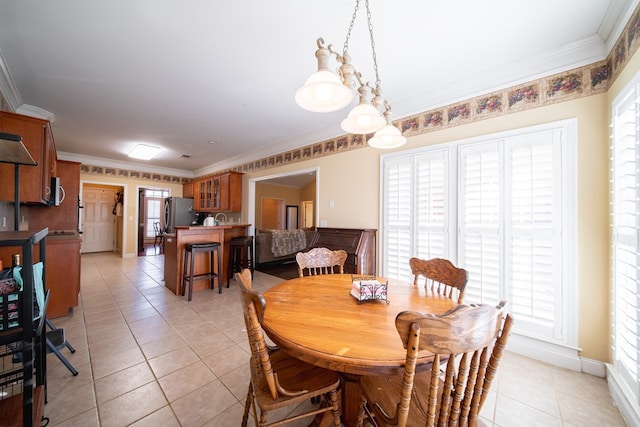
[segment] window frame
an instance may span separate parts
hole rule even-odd
[[[388,197],[386,183],[386,166],[388,162],[405,157],[410,158],[438,150],[449,150],[449,199],[452,204],[449,214],[450,253],[445,255],[455,263],[460,259],[460,246],[458,242],[460,230],[459,208],[460,204],[460,195],[458,190],[460,179],[459,162],[460,148],[474,144],[481,144],[499,140],[508,140],[529,134],[560,129],[562,133],[562,141],[560,145],[560,153],[554,156],[555,165],[561,168],[562,180],[561,189],[562,207],[559,221],[563,244],[562,253],[563,257],[561,274],[562,280],[561,299],[563,316],[555,322],[560,328],[561,338],[540,337],[514,327],[514,335],[518,335],[522,338],[519,343],[516,336],[511,342],[511,346],[529,354],[535,353],[542,359],[549,360],[550,354],[557,353],[559,358],[569,357],[572,361],[561,362],[564,367],[578,362],[578,286],[579,280],[577,266],[577,119],[573,118],[513,130],[426,146],[414,149],[383,154],[380,159],[380,196],[381,204],[380,211],[379,256],[382,276],[391,277],[387,265],[387,220],[385,214],[385,207]],[[416,248],[413,242],[408,243],[413,254]],[[504,178],[501,182],[503,195],[506,190]],[[501,268],[501,275],[505,278],[505,269]],[[501,175],[507,170],[502,165]],[[504,236],[500,237],[504,245]]]

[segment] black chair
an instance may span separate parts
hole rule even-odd
[[[66,347],[71,353],[75,353],[75,349],[66,339],[63,328],[56,328],[49,319],[45,319],[47,327],[51,330],[46,332],[46,337],[47,353],[54,353],[56,356],[72,374],[73,376],[77,376],[78,372],[64,356],[60,351],[61,350]]]
[[[240,272],[245,268],[250,270],[253,279],[254,271],[254,261],[253,236],[240,236],[232,238],[229,242],[229,255],[227,275],[227,289],[229,286],[230,280],[235,274]]]
[[[164,247],[164,241],[165,233],[160,227],[160,223],[155,221],[153,225],[155,234],[154,241],[154,247],[159,243],[160,247]]]
[[[209,280],[211,289],[214,289],[214,278],[218,277],[219,294],[222,290],[221,275],[222,270],[221,261],[220,242],[204,242],[200,243],[186,243],[183,263],[182,286],[182,296],[184,296],[188,284],[188,301],[192,301],[193,280],[205,279]],[[196,253],[210,253],[209,268],[207,272],[198,274],[194,274],[195,266],[195,259]],[[216,262],[214,259],[214,252],[216,253],[217,261],[217,270],[216,267]]]

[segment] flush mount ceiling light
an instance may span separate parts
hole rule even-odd
[[[137,144],[134,148],[128,155],[129,157],[139,159],[145,160],[149,160],[156,156],[162,149],[158,147],[145,144]]]
[[[330,112],[339,110],[350,104],[355,96],[354,88],[357,81],[358,87],[359,103],[341,123],[342,129],[349,133],[360,134],[376,133],[369,141],[370,146],[377,148],[395,148],[405,144],[407,140],[391,122],[391,108],[387,101],[381,98],[382,90],[378,70],[369,0],[365,0],[369,33],[376,81],[374,88],[363,82],[361,74],[350,64],[351,58],[348,53],[348,44],[361,1],[357,0],[348,30],[342,54],[332,50],[332,45],[325,46],[325,41],[321,38],[316,39],[318,48],[315,55],[318,61],[318,69],[295,94],[296,103],[301,107],[312,112]],[[338,62],[342,64],[338,70],[337,75],[330,70],[328,62],[331,55],[335,55]],[[384,113],[379,112],[384,106]],[[373,98],[369,101],[369,93]]]

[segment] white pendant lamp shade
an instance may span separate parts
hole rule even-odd
[[[310,76],[302,87],[296,91],[295,98],[297,104],[301,107],[309,111],[316,112],[331,112],[339,110],[347,106],[354,99],[354,93],[342,83],[339,77],[331,71],[319,70]]]
[[[341,122],[341,126],[344,131],[355,134],[368,134],[373,133],[379,130],[384,126],[386,122],[377,109],[370,104],[365,102],[362,102],[352,109],[347,118]]]
[[[368,140],[368,144],[372,147],[380,149],[387,149],[396,148],[404,145],[407,141],[406,137],[403,136],[398,128],[389,123],[377,132],[376,132],[374,136]]]

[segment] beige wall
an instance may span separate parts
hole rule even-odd
[[[133,257],[137,256],[137,248],[136,244],[137,230],[138,189],[143,188],[166,189],[170,191],[171,196],[182,196],[183,186],[179,184],[165,183],[139,179],[123,178],[112,176],[87,174],[82,172],[80,176],[81,183],[102,184],[125,187],[125,194],[123,210],[123,222],[122,227],[125,234],[124,241],[123,256],[128,257]]]
[[[577,198],[579,214],[577,229],[578,234],[579,330],[579,346],[583,349],[582,356],[601,361],[609,361],[609,288],[608,283],[609,257],[608,194],[608,119],[607,110],[608,96],[601,94],[556,104],[496,118],[411,137],[403,150],[464,139],[514,129],[570,118],[578,118],[578,191]],[[379,228],[380,156],[388,151],[366,148],[269,170],[263,173],[248,173],[245,179],[286,172],[318,166],[319,192],[318,199],[320,220],[326,220],[329,227]],[[330,207],[330,200],[334,201],[333,208]]]

